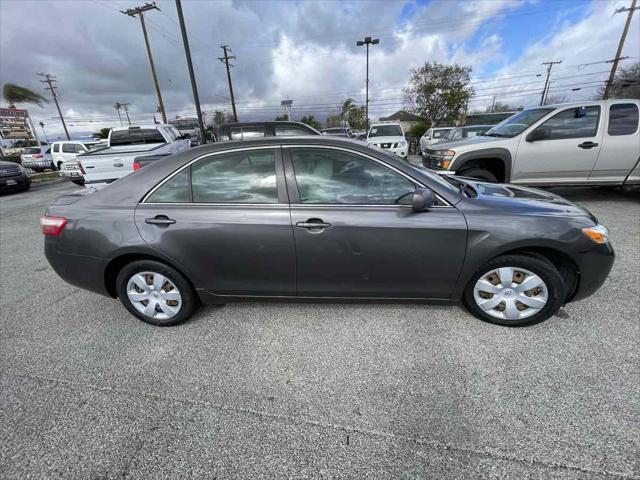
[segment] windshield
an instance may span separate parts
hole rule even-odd
[[[452,130],[435,130],[433,133],[433,138],[436,139],[443,138]]]
[[[458,139],[461,137],[461,133],[462,129],[460,128],[452,128],[454,129],[449,130],[445,136],[442,138],[445,140],[450,141]]]
[[[513,137],[521,133],[542,118],[555,109],[556,108],[536,108],[525,110],[506,119],[486,132],[485,135],[489,136],[506,137]]]
[[[368,134],[369,137],[394,136],[403,136],[403,134],[400,125],[382,125],[372,126]]]

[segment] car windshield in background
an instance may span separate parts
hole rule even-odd
[[[375,126],[370,129],[368,137],[400,136],[404,136],[401,129],[400,126],[396,125],[378,125],[380,126]]]
[[[452,130],[437,130],[433,132],[433,138],[436,139],[443,138]]]
[[[326,135],[338,135],[345,136],[347,131],[343,128],[329,128],[331,129],[326,129],[322,130],[322,133]]]
[[[164,139],[161,133],[156,129],[142,129],[139,128],[135,129],[112,131],[110,139],[110,146],[138,144],[164,143]]]
[[[508,118],[492,128],[485,133],[486,136],[507,137],[513,137],[520,134],[522,132],[555,109],[551,107],[539,108],[525,110]]]

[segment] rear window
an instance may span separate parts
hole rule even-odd
[[[24,149],[23,153],[26,154],[38,154],[40,153],[40,149],[36,147],[32,147]]]
[[[230,129],[231,133],[231,140],[240,140],[254,138],[265,137],[265,128],[256,126],[255,127],[251,127],[233,127]]]
[[[164,143],[164,138],[160,132],[156,129],[131,129],[125,130],[112,131],[110,139],[110,145],[113,146],[121,145],[144,144]]]
[[[633,134],[638,130],[639,114],[637,105],[633,104],[615,104],[610,107],[608,134],[612,136],[628,135]]]

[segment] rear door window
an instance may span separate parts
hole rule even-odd
[[[610,106],[609,115],[609,119],[608,134],[612,136],[617,136],[634,134],[638,130],[639,116],[638,106],[635,104],[615,104]]]
[[[241,140],[245,139],[265,137],[265,128],[260,126],[256,126],[252,127],[249,126],[245,127],[233,127],[230,129],[231,135],[231,140]]]
[[[193,201],[197,203],[252,203],[267,204],[278,203],[275,163],[275,154],[273,149],[248,150],[216,155],[200,160],[191,167]]]
[[[65,153],[76,153],[76,145],[74,144],[62,144],[62,152]]]
[[[275,136],[298,136],[309,135],[310,133],[306,131],[301,128],[294,126],[275,126],[274,131],[275,129]]]
[[[184,169],[166,182],[152,194],[151,194],[147,200],[148,203],[186,203],[190,202],[189,182],[189,169]]]

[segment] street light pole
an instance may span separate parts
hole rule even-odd
[[[369,117],[368,113],[369,95],[368,96],[369,90],[369,45],[374,45],[379,44],[379,39],[373,39],[370,37],[365,37],[363,41],[357,41],[357,46],[362,46],[366,45],[366,97],[365,108],[366,124],[367,130],[369,127]]]

